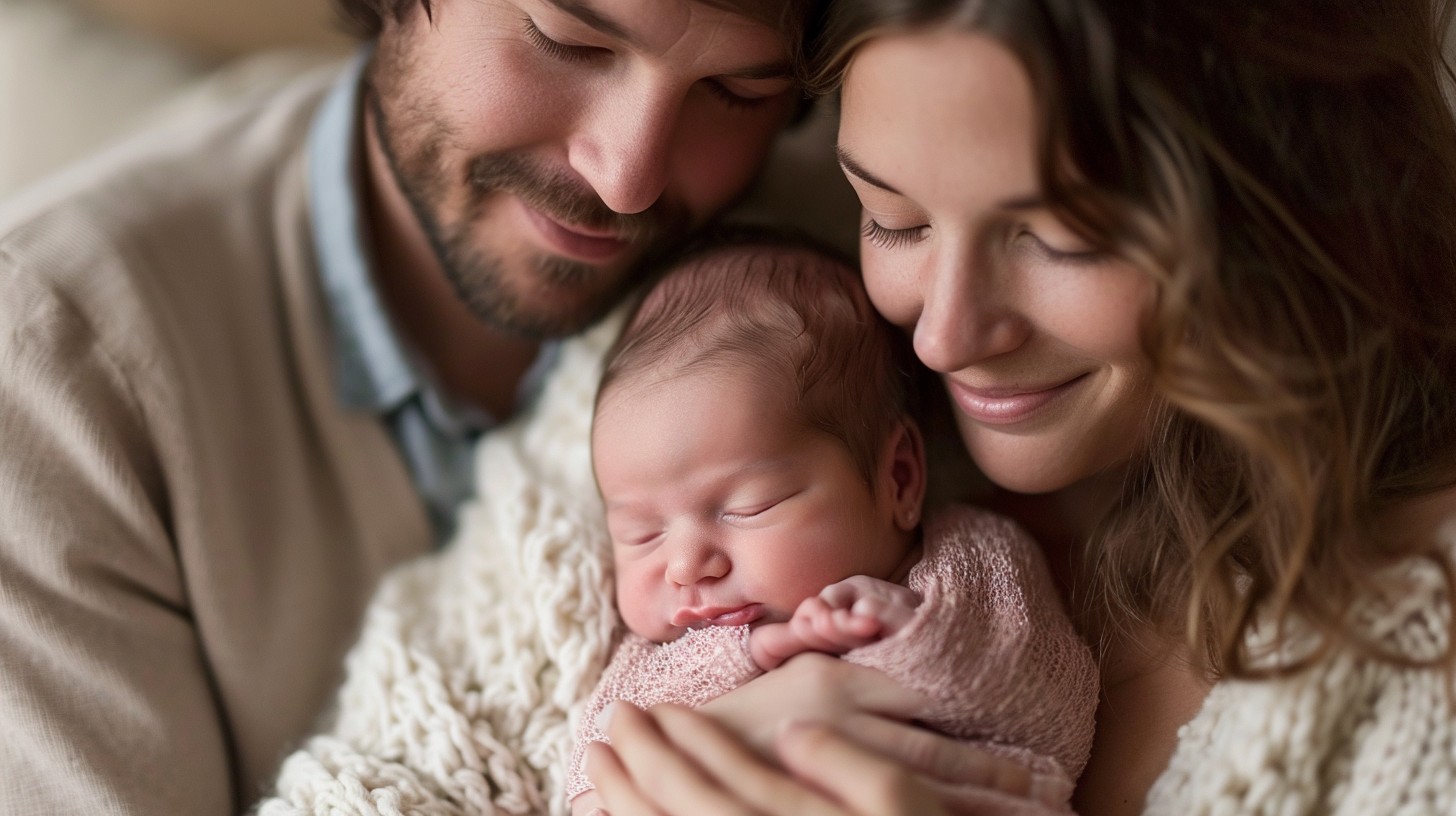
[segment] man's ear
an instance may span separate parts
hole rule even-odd
[[[917,424],[907,416],[899,422],[887,441],[881,476],[882,490],[886,491],[896,526],[903,531],[911,531],[919,524],[926,491],[927,469],[923,439]]]

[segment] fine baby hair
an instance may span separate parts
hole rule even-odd
[[[622,388],[651,386],[678,377],[721,370],[748,371],[787,385],[785,396],[802,422],[843,442],[866,481],[871,481],[880,444],[904,417],[915,415],[914,362],[906,339],[874,311],[852,262],[833,250],[797,233],[741,225],[722,228],[695,242],[669,262],[636,309],[609,355],[597,397],[598,410]]]

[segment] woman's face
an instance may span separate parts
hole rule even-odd
[[[862,262],[870,298],[887,318],[913,333],[915,352],[928,367],[940,373],[955,406],[960,433],[971,455],[986,475],[1006,489],[1028,493],[1054,492],[1126,461],[1142,443],[1152,401],[1149,362],[1139,345],[1139,324],[1155,294],[1149,279],[1122,260],[1094,253],[1042,203],[1037,170],[1038,117],[1028,75],[1012,52],[991,38],[967,31],[933,31],[880,37],[861,47],[850,65],[844,88],[839,143],[841,162],[863,205]]]

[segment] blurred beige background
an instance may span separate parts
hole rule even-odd
[[[350,41],[335,23],[335,14],[326,0],[171,0],[50,0],[54,2],[71,2],[137,31],[183,45],[198,55],[211,59],[234,57],[270,48],[312,46],[340,48],[347,47]]]
[[[352,42],[337,24],[328,0],[0,0],[0,112],[0,200],[55,170],[164,116],[215,97],[272,85],[306,67],[345,53]]]

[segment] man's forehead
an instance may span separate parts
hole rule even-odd
[[[697,5],[719,10],[774,29],[801,22],[807,3],[803,0],[688,0],[681,3],[655,0],[650,5],[657,14],[670,14],[669,6],[680,5],[685,7]],[[613,14],[613,7],[623,5],[622,0],[545,0],[553,5],[595,27],[627,41],[631,38],[631,28]]]
[[[791,64],[786,49],[791,32],[780,28],[786,6],[779,4],[771,21],[753,18],[741,12],[750,7],[762,7],[764,3],[723,0],[542,0],[547,4],[572,17],[589,27],[631,48],[648,53],[663,54],[674,52],[690,56],[692,61],[724,62],[721,72],[750,79],[774,79],[791,76]]]
[[[789,21],[800,23],[807,7],[807,2],[791,0],[699,0],[705,5],[719,8],[769,26],[777,28]]]

